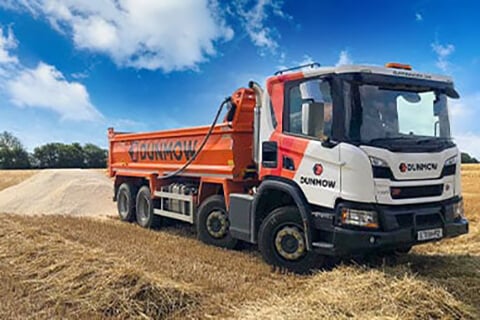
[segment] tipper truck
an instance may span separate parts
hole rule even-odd
[[[342,257],[381,252],[407,252],[415,245],[458,236],[468,232],[468,222],[465,217],[461,192],[459,151],[451,135],[447,99],[459,98],[451,78],[414,71],[408,64],[388,63],[385,67],[353,65],[326,67],[314,65],[280,71],[266,80],[264,88],[252,80],[246,88],[240,88],[222,102],[212,124],[208,126],[144,133],[122,133],[109,129],[108,173],[114,178],[114,196],[121,221],[135,221],[144,228],[160,227],[164,218],[180,220],[195,225],[198,238],[205,243],[226,248],[234,248],[239,240],[257,245],[264,260],[274,266],[300,273],[319,268],[328,256]],[[226,108],[226,115],[220,119],[222,108]]]

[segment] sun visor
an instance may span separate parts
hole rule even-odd
[[[429,79],[409,78],[401,76],[396,76],[363,72],[361,73],[347,73],[339,74],[340,77],[348,81],[353,81],[359,84],[369,84],[382,86],[383,85],[402,86],[402,85],[411,87],[424,88],[430,88],[433,90],[437,90],[446,94],[449,98],[458,99],[460,96],[453,86],[453,82],[447,82]]]
[[[460,98],[460,97],[459,93],[454,89],[456,88],[450,87],[446,87],[445,90],[445,94],[450,98],[456,99]]]

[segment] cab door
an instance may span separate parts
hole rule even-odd
[[[285,83],[283,116],[281,128],[277,128],[268,142],[269,146],[262,146],[272,150],[277,149],[277,156],[273,158],[278,159],[276,174],[294,181],[302,190],[309,203],[326,207],[333,208],[341,190],[340,179],[340,148],[329,141],[332,132],[333,116],[333,105],[331,95],[331,87],[329,81],[325,79],[308,80],[304,79]]]

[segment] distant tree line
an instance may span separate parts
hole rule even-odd
[[[108,151],[90,143],[83,145],[76,143],[69,144],[59,143],[49,143],[35,148],[32,154],[27,152],[20,140],[11,133],[6,131],[0,134],[0,169],[18,169],[41,168],[105,168]],[[464,152],[461,152],[461,163],[480,163],[477,159]]]
[[[78,143],[67,144],[61,143],[49,143],[35,148],[33,152],[29,154],[19,139],[12,134],[6,131],[0,134],[0,169],[19,169],[42,168],[106,168],[107,150],[90,143],[82,145]]]
[[[479,162],[476,158],[471,156],[467,153],[462,152],[461,155],[461,163],[479,163]]]

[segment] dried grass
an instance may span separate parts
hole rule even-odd
[[[38,170],[0,170],[0,191],[9,187],[17,184],[23,181],[32,176],[38,172]]]
[[[407,268],[401,272],[397,269],[392,276],[389,270],[373,269],[355,266],[341,266],[332,271],[319,273],[311,278],[307,284],[291,291],[288,295],[282,296],[274,294],[266,299],[250,302],[236,309],[234,318],[249,319],[344,319],[348,318],[365,319],[385,318],[392,319],[474,319],[474,313],[472,308],[460,301],[439,285],[429,283],[420,279]]]
[[[172,227],[158,231],[151,231],[115,220],[99,221],[83,218],[49,216],[39,217],[13,216],[0,216],[0,318],[103,318],[112,316],[118,318],[141,317],[156,318],[156,313],[147,313],[148,305],[163,305],[151,296],[174,302],[158,307],[167,318],[310,319],[348,318],[373,319],[480,319],[480,166],[462,166],[462,180],[467,214],[470,221],[470,233],[462,237],[416,247],[411,254],[394,260],[379,259],[366,266],[349,263],[309,276],[273,273],[262,261],[256,249],[248,247],[238,251],[229,251],[207,246],[195,240],[187,227]],[[147,290],[149,299],[136,301],[144,286],[158,289]]]
[[[99,249],[93,249],[65,239],[57,234],[51,233],[34,226],[27,226],[15,222],[3,215],[0,219],[2,226],[0,230],[0,274],[2,301],[0,308],[0,318],[36,318],[50,319],[55,318],[101,318],[105,317],[126,319],[135,318],[165,318],[185,311],[196,304],[195,295],[187,288],[171,281],[150,275],[137,269],[123,260],[112,256]]]

